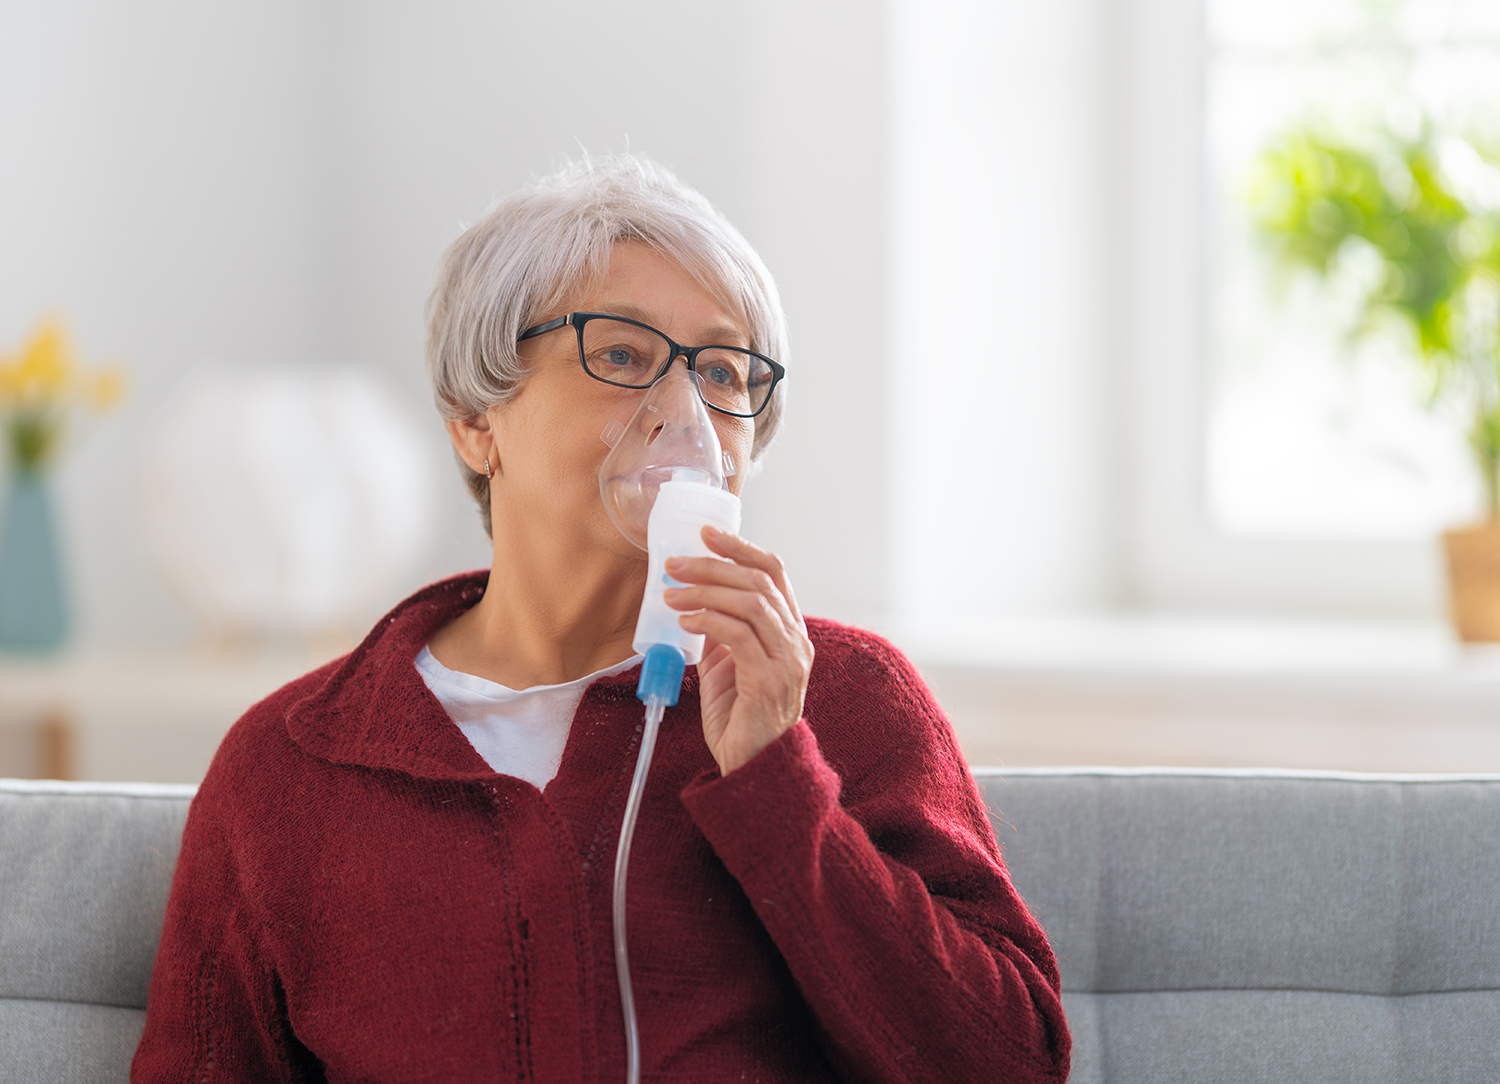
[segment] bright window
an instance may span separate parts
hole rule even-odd
[[[1326,273],[1289,269],[1262,224],[1268,173],[1266,154],[1300,133],[1314,133],[1324,144],[1351,147],[1382,164],[1381,185],[1399,201],[1405,183],[1394,147],[1429,147],[1445,186],[1476,212],[1500,208],[1500,4],[1486,0],[1205,0],[1205,254],[1207,290],[1204,483],[1210,521],[1231,536],[1274,538],[1420,538],[1478,514],[1483,494],[1468,448],[1466,408],[1451,399],[1424,404],[1432,382],[1417,361],[1416,337],[1397,320],[1371,323],[1364,301],[1382,267],[1371,246],[1353,241],[1342,247]]]

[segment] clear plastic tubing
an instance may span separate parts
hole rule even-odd
[[[682,652],[674,646],[657,644],[647,648],[637,695],[645,704],[645,717],[635,771],[626,805],[616,857],[613,893],[613,926],[616,967],[625,1027],[627,1058],[627,1084],[640,1084],[640,1053],[639,1032],[629,971],[626,922],[628,865],[632,839],[660,725],[666,708],[677,702],[686,662]]]
[[[613,900],[613,926],[616,968],[624,1018],[627,1055],[627,1084],[640,1084],[640,1050],[638,1025],[629,970],[626,928],[626,884],[631,841],[658,730],[664,711],[664,705],[648,705],[634,777],[628,799],[616,858]]]

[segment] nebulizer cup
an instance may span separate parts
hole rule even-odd
[[[669,557],[715,556],[701,538],[704,525],[737,534],[740,526],[740,500],[725,488],[725,478],[735,473],[735,464],[723,451],[700,390],[698,373],[676,368],[649,388],[628,425],[608,427],[601,436],[611,449],[600,470],[600,493],[610,518],[626,538],[649,554],[646,586],[632,646],[644,656],[637,696],[647,706],[635,771],[625,809],[616,856],[613,907],[616,966],[626,1030],[627,1084],[638,1084],[640,1072],[639,1033],[629,972],[626,938],[626,883],[630,846],[658,731],[666,708],[677,703],[685,666],[701,662],[706,637],[688,633],[679,626],[681,612],[668,607],[663,596],[668,587],[682,586],[664,571]]]

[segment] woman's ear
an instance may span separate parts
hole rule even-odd
[[[446,426],[455,449],[460,458],[471,470],[488,476],[498,470],[499,464],[498,449],[493,417],[488,414],[477,414],[467,419],[447,421]]]

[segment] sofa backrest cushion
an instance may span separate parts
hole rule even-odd
[[[1074,1075],[1079,1084],[1190,1081],[1494,1081],[1500,1073],[1500,778],[1446,779],[1264,773],[1035,769],[977,773],[1013,878],[1055,943],[1075,1042]],[[123,1081],[141,1029],[152,963],[191,787],[0,782],[0,1061],[5,1081]]]
[[[1500,1080],[1500,777],[1448,778],[1285,773],[1034,769],[976,772],[1011,874],[1055,945],[1076,1044],[1074,1080]]]
[[[0,780],[0,1062],[6,1082],[124,1081],[143,1025],[148,987],[182,829],[193,788],[180,786],[77,784]]]

